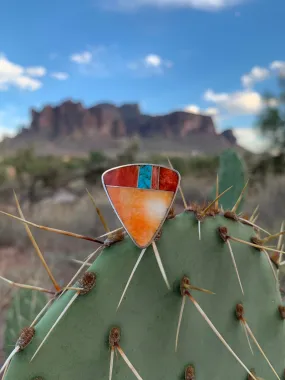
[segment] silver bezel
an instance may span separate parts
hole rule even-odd
[[[173,204],[175,199],[180,185],[181,177],[180,173],[176,170],[170,167],[162,165],[147,163],[133,163],[135,164],[131,164],[123,165],[111,168],[107,170],[102,174],[101,179],[102,184],[109,201],[113,209],[119,220],[131,239],[137,247],[141,248],[142,249],[146,248],[150,245],[151,245],[161,228],[164,223],[171,208]],[[140,166],[143,165],[158,166],[160,167],[172,170],[177,173],[178,177],[178,184],[171,203],[168,209],[164,218],[161,222],[156,232],[153,237],[152,241],[147,245],[146,246],[142,246],[138,245],[129,233],[126,227],[122,221],[115,208],[110,198],[106,187],[103,179],[105,174],[116,169],[122,168],[123,167],[136,166]]]

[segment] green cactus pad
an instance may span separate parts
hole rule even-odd
[[[53,331],[32,362],[31,358],[54,322],[73,296],[75,291],[68,291],[54,303],[35,327],[35,337],[25,350],[14,355],[4,380],[31,380],[38,377],[47,380],[108,380],[110,360],[109,334],[112,327],[119,327],[121,332],[120,346],[143,380],[182,380],[186,378],[186,368],[191,364],[195,370],[195,379],[200,380],[247,380],[247,373],[216,336],[191,301],[187,297],[183,315],[177,352],[175,352],[175,337],[182,300],[180,281],[185,274],[194,286],[208,289],[216,294],[211,295],[192,290],[190,292],[234,351],[249,369],[254,369],[258,377],[268,380],[277,378],[253,342],[254,357],[250,350],[243,327],[235,314],[236,304],[243,303],[246,321],[278,374],[282,378],[285,366],[285,338],[284,323],[278,311],[281,300],[277,284],[265,254],[254,247],[231,241],[232,246],[245,294],[242,294],[230,255],[228,244],[220,239],[218,227],[227,226],[229,235],[249,242],[255,233],[252,227],[229,219],[220,214],[213,217],[208,216],[201,223],[202,241],[198,239],[197,221],[193,213],[186,211],[165,223],[157,245],[171,288],[169,292],[161,275],[152,247],[148,248],[136,271],[118,312],[117,306],[126,283],[140,253],[129,238],[104,249],[89,270],[96,273],[96,284],[89,293],[78,297]],[[114,360],[113,380],[134,380],[135,376],[117,351]]]
[[[225,210],[232,209],[241,193],[245,183],[245,165],[237,153],[233,149],[228,149],[221,154],[220,158],[218,175],[219,177],[219,193],[221,193],[227,189],[232,186],[232,189],[226,193],[221,200],[221,203],[224,209]],[[211,199],[215,199],[216,195],[216,186],[212,189]],[[239,206],[237,211],[241,210],[243,202],[243,198]]]
[[[7,357],[13,349],[16,340],[17,340],[22,329],[32,323],[35,318],[43,308],[46,304],[48,300],[46,294],[27,289],[18,289],[14,294],[9,308],[7,313],[5,330],[4,343],[4,350]]]

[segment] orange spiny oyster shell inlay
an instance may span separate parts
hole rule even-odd
[[[112,169],[103,174],[102,178],[104,186],[106,190],[113,207],[125,228],[137,246],[144,248],[148,246],[153,240],[159,229],[166,217],[173,202],[180,180],[179,174],[174,170],[158,166],[150,165],[130,165]]]

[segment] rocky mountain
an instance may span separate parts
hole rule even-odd
[[[210,116],[204,116],[181,111],[159,116],[151,116],[142,114],[138,104],[125,104],[119,107],[112,104],[99,104],[89,108],[84,108],[82,104],[73,102],[70,99],[55,107],[49,106],[44,107],[41,111],[31,110],[31,125],[25,132],[39,133],[46,136],[50,139],[54,139],[59,137],[75,135],[79,133],[86,136],[101,135],[101,136],[115,138],[136,135],[143,137],[158,135],[169,138],[174,137],[184,137],[195,131],[216,135],[215,127]]]
[[[221,134],[225,139],[226,137],[226,140],[233,145],[236,145],[237,144],[237,140],[232,130],[230,129],[226,129],[228,130],[224,130]]]
[[[117,141],[135,136],[143,140],[145,146],[151,146],[145,142],[164,141],[164,146],[169,146],[168,150],[173,144],[176,148],[183,145],[185,149],[208,153],[209,150],[220,150],[236,144],[235,138],[230,130],[220,135],[216,132],[212,117],[204,115],[200,115],[182,111],[177,111],[167,114],[154,116],[143,114],[138,104],[126,104],[119,106],[108,103],[98,104],[89,108],[84,107],[81,103],[68,100],[56,106],[47,105],[41,110],[31,109],[31,125],[24,129],[8,143],[6,141],[6,148],[13,145],[17,147],[28,144],[32,141],[39,145],[40,141],[44,146],[44,150],[51,149],[68,146],[68,151],[77,150],[81,146],[82,150],[112,148],[117,147]]]

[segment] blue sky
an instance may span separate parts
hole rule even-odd
[[[283,48],[285,29],[284,20],[285,0],[80,0],[19,1],[11,0],[1,4],[0,21],[0,134],[13,132],[18,125],[29,121],[29,111],[31,107],[40,108],[46,104],[56,104],[68,98],[80,101],[87,106],[100,102],[108,101],[118,104],[125,102],[138,102],[145,113],[159,114],[178,109],[187,109],[194,112],[201,112],[214,115],[218,130],[233,126],[241,143],[256,137],[251,128],[263,105],[261,96],[265,90],[276,90],[276,75],[285,69],[285,52]],[[258,139],[256,146],[262,142]]]

